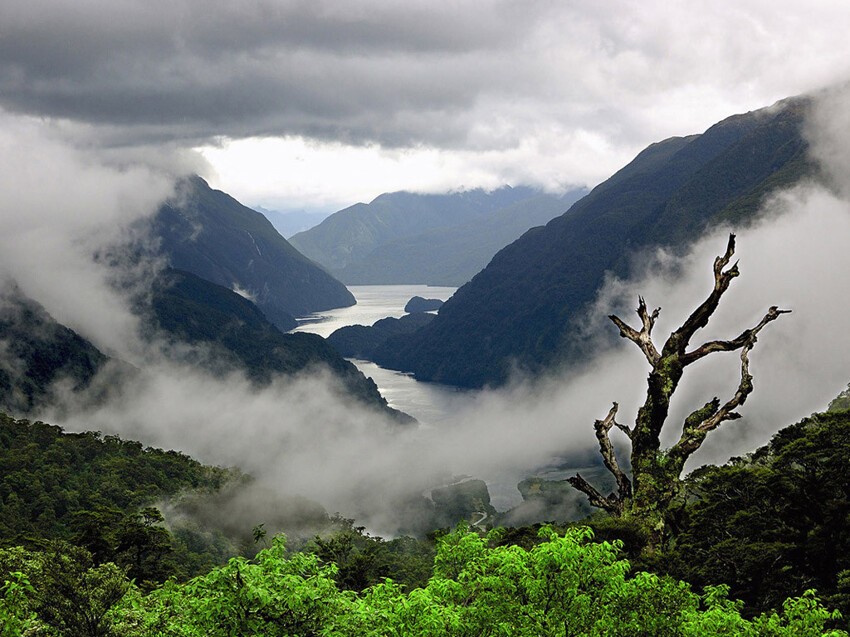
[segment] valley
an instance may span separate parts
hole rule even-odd
[[[417,296],[447,300],[457,288],[414,285],[387,285],[383,286],[347,286],[357,301],[355,305],[325,312],[303,318],[294,331],[317,334],[325,338],[338,329],[352,325],[362,325],[369,326],[381,319],[389,317],[398,318],[405,315],[404,306],[412,297]],[[383,368],[369,361],[350,359],[364,375],[374,380],[380,392],[391,407],[415,417],[422,425],[433,425],[449,417],[461,396],[456,388],[418,381],[406,374]]]
[[[823,54],[845,61],[843,32],[825,42],[800,29],[784,40],[772,18],[743,4],[731,12],[689,8],[698,19],[655,7],[604,9],[495,5],[473,13],[465,5],[265,3],[260,7],[202,7],[178,0],[155,9],[103,3],[0,11],[0,637],[108,637],[586,635],[846,637],[850,628],[850,329],[846,280],[850,267],[850,89]],[[760,65],[749,57],[769,40],[777,53]]]

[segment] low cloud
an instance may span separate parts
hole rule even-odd
[[[318,373],[277,381],[260,391],[239,375],[217,380],[198,371],[165,363],[147,370],[144,382],[137,383],[113,404],[63,421],[70,429],[103,429],[154,445],[183,450],[207,462],[239,467],[257,477],[260,486],[291,496],[303,496],[365,523],[380,533],[392,533],[405,526],[398,513],[403,501],[466,474],[489,482],[497,507],[504,509],[520,502],[514,485],[529,474],[546,473],[566,464],[577,468],[596,458],[592,422],[605,414],[613,401],[621,403],[620,421],[628,424],[644,398],[647,365],[640,352],[624,340],[613,344],[600,337],[601,353],[579,370],[532,381],[520,381],[504,389],[460,395],[447,419],[426,428],[400,430],[379,416],[346,400],[331,376]],[[850,301],[840,292],[850,261],[841,243],[850,233],[850,205],[824,189],[807,185],[773,198],[760,225],[737,234],[741,276],[735,280],[705,332],[694,339],[729,338],[756,324],[769,306],[775,304],[795,310],[764,329],[750,358],[756,389],[742,409],[744,419],[727,423],[709,437],[691,465],[725,461],[765,443],[776,430],[822,408],[850,381],[850,372],[842,353],[850,350],[850,338],[840,324],[850,309]],[[664,307],[654,333],[659,340],[677,327],[712,288],[712,259],[725,249],[727,234],[722,228],[698,243],[686,256],[677,258],[661,253],[644,258],[644,274],[629,281],[612,281],[601,294],[595,311],[601,336],[616,329],[603,317],[614,310],[631,323],[638,293],[651,305]],[[671,444],[685,415],[714,396],[727,399],[738,385],[740,363],[736,353],[713,355],[689,369],[675,399],[665,438]]]
[[[822,187],[805,185],[773,197],[767,205],[762,220],[755,226],[738,232],[736,258],[740,260],[741,277],[735,279],[706,328],[696,334],[693,347],[707,340],[733,338],[749,327],[754,327],[772,304],[794,311],[764,328],[750,357],[755,390],[740,410],[744,419],[728,422],[711,434],[688,466],[725,461],[731,456],[744,454],[765,443],[780,428],[824,408],[850,380],[850,368],[843,353],[850,350],[850,336],[842,325],[850,309],[850,300],[842,292],[850,265],[850,257],[842,245],[850,232],[850,204]],[[645,256],[643,274],[628,282],[612,281],[600,296],[595,313],[615,310],[621,318],[634,325],[639,323],[633,311],[640,293],[651,307],[663,307],[653,334],[658,346],[711,291],[713,259],[724,251],[729,229],[724,227],[704,238],[681,259],[662,253]],[[715,396],[727,401],[733,395],[740,378],[740,360],[737,353],[716,353],[688,368],[672,404],[664,439],[666,444],[675,443],[686,415]],[[621,410],[618,419],[627,424],[637,410]],[[643,354],[633,347],[622,355],[643,359]],[[645,375],[639,374],[631,379],[645,390]]]
[[[119,164],[110,163],[97,151],[77,149],[63,141],[50,126],[42,121],[0,112],[0,232],[0,271],[4,278],[15,280],[24,294],[39,301],[55,319],[77,331],[105,351],[125,350],[136,331],[136,320],[128,310],[125,301],[110,283],[111,272],[92,258],[105,247],[133,239],[134,223],[153,214],[159,205],[172,191],[173,178],[149,164],[126,162]]]
[[[147,352],[141,375],[116,398],[98,407],[69,412],[47,412],[42,416],[71,430],[99,430],[188,453],[207,463],[238,466],[255,476],[262,488],[313,499],[329,510],[360,519],[382,534],[402,527],[397,504],[465,474],[480,477],[492,485],[497,505],[503,508],[519,501],[513,485],[531,472],[594,458],[593,420],[604,416],[613,401],[620,402],[623,423],[638,409],[645,390],[646,362],[632,345],[619,340],[580,369],[534,381],[518,381],[504,389],[467,395],[457,402],[450,417],[431,427],[401,429],[346,398],[334,378],[322,371],[277,380],[260,390],[237,372],[223,379]],[[744,420],[728,423],[708,438],[695,462],[722,461],[765,442],[775,430],[825,406],[850,380],[844,353],[850,350],[850,332],[841,328],[850,306],[845,290],[850,254],[843,245],[850,234],[850,209],[841,191],[808,184],[773,197],[758,225],[739,232],[738,249],[742,270],[702,337],[729,337],[756,323],[771,304],[794,309],[764,330],[751,356],[756,389],[742,410]],[[0,188],[6,193],[0,218],[0,269],[56,317],[116,356],[134,359],[136,323],[122,295],[113,293],[108,272],[90,258],[93,252],[126,237],[127,228],[152,213],[173,188],[166,171],[137,163],[119,166],[97,154],[70,149],[33,121],[5,115],[10,127],[0,127]],[[597,303],[600,334],[614,330],[602,317],[615,310],[626,320],[638,294],[664,309],[655,331],[659,338],[675,328],[710,290],[712,259],[725,248],[726,230],[718,230],[679,259],[659,253],[643,258],[644,269],[629,281],[610,281]],[[671,424],[715,395],[727,398],[738,383],[739,363],[735,354],[718,355],[691,368],[675,400]],[[825,127],[841,121],[825,117],[812,122],[812,140],[837,138]],[[846,145],[822,157],[840,167]]]

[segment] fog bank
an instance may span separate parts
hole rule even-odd
[[[635,274],[629,281],[609,280],[589,314],[587,338],[598,344],[596,355],[582,366],[535,380],[518,379],[506,388],[468,395],[440,427],[400,429],[346,397],[333,377],[319,368],[294,378],[280,378],[260,390],[236,372],[223,379],[158,356],[135,339],[137,325],[124,297],[109,286],[113,274],[91,256],[126,239],[174,188],[166,170],[144,163],[117,164],[113,159],[74,149],[51,135],[40,122],[6,116],[0,131],[0,188],[4,194],[0,219],[0,270],[53,315],[115,357],[145,362],[141,377],[110,403],[64,415],[50,410],[41,416],[72,431],[99,430],[156,446],[181,450],[207,463],[238,466],[256,476],[261,487],[316,500],[328,510],[356,518],[378,532],[391,533],[400,526],[398,503],[462,475],[472,475],[497,485],[509,485],[540,468],[594,457],[593,420],[604,416],[613,401],[620,402],[619,421],[629,424],[644,396],[647,364],[633,344],[618,339],[612,347],[602,336],[616,330],[604,316],[613,312],[634,325],[637,294],[663,309],[654,333],[660,342],[711,291],[713,258],[724,251],[728,229],[717,229],[679,258],[660,252],[637,257]],[[794,310],[766,327],[750,357],[755,390],[741,411],[743,420],[726,423],[709,437],[691,464],[721,462],[767,441],[776,430],[824,407],[850,380],[846,354],[850,349],[850,331],[841,328],[850,312],[850,298],[843,292],[850,267],[850,212],[843,180],[850,162],[848,131],[837,112],[850,101],[840,92],[824,100],[809,125],[812,149],[834,181],[832,189],[808,183],[769,199],[760,223],[737,234],[741,276],[735,280],[710,324],[694,341],[731,337],[756,324],[771,304]],[[740,364],[737,354],[717,354],[689,368],[675,400],[665,439],[671,442],[684,415],[716,395],[725,401],[737,387]],[[497,505],[505,507],[517,502],[520,494],[501,489]],[[259,510],[248,526],[263,521]]]

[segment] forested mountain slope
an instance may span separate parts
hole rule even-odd
[[[444,304],[435,320],[411,336],[390,339],[373,357],[379,364],[415,374],[416,378],[469,387],[503,384],[514,365],[533,373],[568,359],[572,352],[571,323],[595,296],[607,271],[626,275],[631,252],[652,246],[681,247],[698,238],[705,229],[721,221],[743,223],[754,216],[764,195],[779,186],[788,185],[815,171],[806,156],[807,145],[800,131],[808,101],[792,98],[770,108],[728,118],[699,135],[670,139],[650,146],[632,162],[544,227],[534,228],[495,256],[488,266]]]
[[[776,607],[784,598],[805,588],[816,588],[821,596],[847,616],[850,611],[850,539],[847,532],[847,520],[850,509],[850,411],[846,409],[817,414],[779,431],[769,443],[743,458],[735,458],[723,466],[706,466],[693,472],[686,482],[689,502],[670,561],[674,575],[701,586],[723,582],[731,586],[731,596],[744,600],[750,612]]]
[[[338,378],[344,390],[359,401],[401,421],[410,421],[409,417],[389,408],[375,385],[321,337],[308,334],[284,334],[250,301],[230,290],[189,273],[166,269],[155,279],[149,294],[142,295],[133,308],[140,318],[141,336],[167,359],[192,364],[210,373],[223,375],[241,370],[258,385],[268,384],[275,375],[289,375],[326,369]],[[90,342],[55,320],[39,305],[26,297],[13,285],[0,295],[0,410],[21,416],[34,414],[47,407],[61,405],[72,395],[88,404],[118,396],[127,381],[131,381],[140,370],[103,354]],[[104,372],[103,382],[92,383],[99,372]]]
[[[339,378],[348,392],[359,400],[403,420],[409,420],[389,407],[372,380],[367,378],[351,363],[342,358],[330,344],[317,335],[301,333],[284,334],[264,316],[257,306],[236,293],[186,272],[168,269],[155,281],[148,320],[149,326],[175,344],[203,345],[193,362],[219,373],[228,373],[241,367],[254,382],[265,384],[276,374],[289,375],[326,368]]]
[[[108,357],[87,341],[70,329],[57,323],[40,305],[25,297],[13,284],[0,293],[0,409],[18,414],[27,414],[49,402],[57,383],[63,382],[69,391],[81,391],[88,387],[94,377],[108,361]]]
[[[290,245],[263,215],[244,206],[225,193],[211,189],[202,178],[195,176],[185,181],[174,199],[161,207],[153,222],[153,233],[172,267],[189,272],[224,287],[238,291],[252,298],[263,311],[267,318],[284,331],[295,327],[294,317],[314,312],[353,305],[355,299],[342,284]]]
[[[154,505],[185,492],[212,493],[241,476],[238,471],[206,466],[181,453],[146,447],[139,443],[93,432],[66,433],[59,427],[40,422],[13,419],[0,412],[0,546],[45,547],[51,541],[64,541],[90,552],[95,562],[115,562],[140,583],[162,579],[175,574],[189,575],[210,568],[228,556],[219,546],[184,533],[192,546],[179,542],[161,525],[162,517]]]

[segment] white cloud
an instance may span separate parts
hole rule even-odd
[[[778,429],[824,408],[850,380],[850,368],[843,353],[850,351],[850,337],[842,324],[850,309],[850,300],[842,292],[850,266],[850,257],[843,245],[850,234],[850,204],[819,187],[803,186],[772,199],[762,223],[738,233],[736,258],[740,260],[741,276],[734,280],[707,328],[697,333],[693,345],[712,339],[730,339],[757,323],[771,305],[794,310],[765,328],[750,356],[755,389],[740,411],[744,419],[726,423],[708,437],[689,467],[709,462],[725,462],[731,455],[742,455],[767,442]],[[640,293],[651,307],[662,306],[662,313],[653,333],[658,346],[710,292],[712,283],[711,263],[725,249],[727,230],[721,229],[702,240],[680,260],[664,254],[646,256],[646,274],[628,282],[613,282],[602,293],[595,313],[610,312],[612,308],[633,308]],[[725,401],[733,395],[740,377],[740,359],[736,353],[714,354],[688,368],[673,402],[664,437],[667,445],[675,443],[686,415],[715,396]],[[619,411],[618,420],[627,423],[636,415],[636,407]],[[620,317],[634,325],[638,323],[632,311],[617,310]],[[645,374],[637,374],[631,380],[645,391]],[[642,359],[642,354],[634,347],[626,355]],[[610,400],[619,400],[616,391]]]
[[[60,322],[76,330],[105,350],[121,350],[134,339],[136,321],[109,282],[110,273],[93,259],[96,252],[123,239],[129,239],[133,222],[151,215],[171,192],[172,180],[157,170],[142,164],[109,165],[95,152],[79,150],[61,141],[43,121],[0,113],[0,241],[0,275],[16,281],[25,294],[37,300]]]

